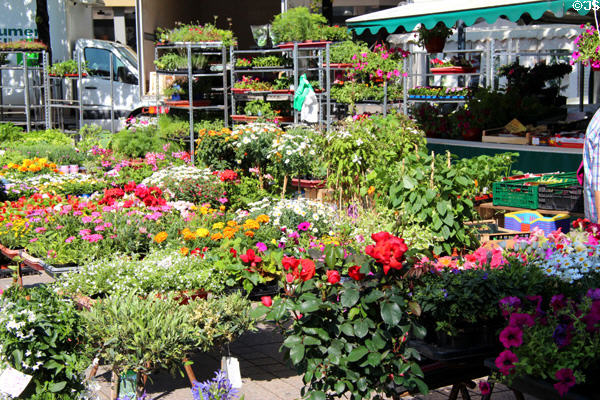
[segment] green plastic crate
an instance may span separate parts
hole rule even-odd
[[[546,188],[573,185],[578,184],[575,171],[567,173],[546,174],[541,177],[530,178],[511,181],[493,182],[493,205],[506,206],[530,209],[539,209],[539,187]],[[560,183],[526,186],[525,183],[551,179],[563,179],[564,181]]]

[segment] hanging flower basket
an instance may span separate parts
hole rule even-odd
[[[424,43],[426,49],[428,53],[438,53],[442,52],[445,46],[446,38],[447,37],[439,36],[434,36],[430,38]]]

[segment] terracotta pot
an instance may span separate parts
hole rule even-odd
[[[443,51],[445,45],[446,39],[445,37],[441,36],[434,36],[429,39],[429,40],[425,42],[425,47],[428,53],[439,53]]]

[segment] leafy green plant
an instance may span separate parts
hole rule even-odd
[[[401,225],[405,226],[414,224],[424,227],[428,227],[435,235],[437,241],[434,245],[433,252],[438,255],[452,253],[453,247],[460,250],[473,248],[479,243],[470,228],[465,226],[464,222],[474,220],[476,213],[470,198],[475,188],[474,182],[469,176],[452,167],[450,153],[445,157],[426,154],[421,151],[405,155],[397,176],[397,183],[390,186],[390,206],[401,212]]]
[[[150,293],[147,298],[141,298],[135,293],[112,295],[95,303],[91,309],[82,313],[86,322],[90,340],[100,352],[100,356],[110,365],[112,370],[118,374],[130,370],[138,373],[138,395],[141,395],[141,377],[148,374],[154,369],[163,368],[173,372],[183,365],[183,360],[188,352],[195,348],[198,341],[196,328],[190,319],[190,306],[181,305],[174,294]]]
[[[354,63],[353,56],[369,51],[368,46],[363,42],[355,42],[351,40],[347,40],[339,43],[332,44],[330,48],[330,63]]]
[[[315,36],[321,26],[326,25],[327,21],[322,15],[311,13],[309,9],[305,7],[294,7],[283,13],[276,15],[271,25],[271,31],[274,37],[274,42],[280,43],[298,41],[300,42],[311,39],[318,39]]]
[[[3,361],[23,373],[33,375],[33,379],[23,396],[40,396],[44,394],[66,394],[83,389],[81,375],[90,362],[86,348],[87,337],[83,323],[72,302],[59,296],[51,287],[45,286],[24,289],[13,285],[0,296],[0,337],[3,345],[0,351]]]
[[[158,37],[160,42],[222,42],[224,46],[228,46],[235,45],[237,41],[231,30],[220,29],[216,27],[216,19],[214,24],[208,23],[202,25],[200,24],[188,24],[176,23],[175,28],[168,30],[161,28],[157,28]]]
[[[160,135],[155,127],[148,127],[131,130],[123,130],[114,135],[111,142],[111,148],[117,153],[130,157],[142,157],[149,152],[158,152],[162,150],[162,146],[167,143]]]
[[[2,123],[0,126],[0,142],[4,147],[6,143],[10,143],[17,142],[21,140],[24,134],[23,129],[10,123]]]
[[[303,397],[313,400],[334,398],[347,396],[354,399],[372,398],[378,399],[395,394],[396,385],[415,391],[428,392],[427,386],[422,380],[423,374],[417,363],[420,354],[405,344],[409,334],[422,338],[425,334],[424,328],[412,320],[410,313],[419,309],[409,299],[408,288],[401,278],[403,269],[401,260],[407,248],[401,239],[391,237],[384,231],[375,236],[379,239],[387,238],[389,246],[397,246],[398,264],[394,269],[387,269],[389,265],[374,263],[372,259],[352,248],[329,245],[322,250],[311,249],[305,258],[285,257],[282,262],[283,268],[288,275],[283,283],[284,293],[273,300],[265,297],[254,313],[258,316],[266,313],[267,319],[276,322],[283,332],[285,338],[282,349],[303,378],[306,387],[302,391]],[[367,253],[373,254],[368,247]]]
[[[277,114],[273,109],[270,102],[267,102],[263,100],[254,100],[247,103],[244,107],[244,114],[248,116],[256,116],[261,117],[265,119],[270,118],[274,118]]]
[[[418,37],[418,43],[421,47],[425,47],[425,43],[435,37],[442,37],[445,39],[449,38],[452,34],[453,31],[452,28],[448,28],[443,22],[438,22],[433,29],[427,29],[422,23],[417,31]]]
[[[54,75],[61,76],[77,74],[79,73],[77,61],[75,60],[67,60],[67,61],[56,63],[52,65],[49,69],[49,74]],[[83,74],[87,73],[87,62],[83,62],[81,66],[81,73]]]
[[[281,57],[273,55],[268,56],[256,57],[252,59],[252,67],[277,67],[285,65],[286,61]]]

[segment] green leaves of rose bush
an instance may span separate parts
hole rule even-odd
[[[337,285],[326,284],[312,279],[299,285],[296,289],[297,298],[285,297],[274,300],[271,309],[260,305],[254,312],[255,317],[267,313],[267,318],[283,324],[292,316],[293,323],[285,332],[286,337],[281,350],[303,376],[306,387],[303,393],[310,399],[325,399],[328,393],[335,392],[337,397],[347,393],[356,398],[369,398],[374,394],[385,393],[391,395],[396,385],[426,393],[428,389],[422,380],[422,373],[416,362],[419,357],[415,350],[404,345],[403,338],[412,332],[417,337],[424,335],[424,329],[410,320],[408,302],[403,294],[406,290],[398,283],[382,285],[378,278],[359,282],[349,280]],[[362,272],[368,274],[369,266],[364,266]]]

